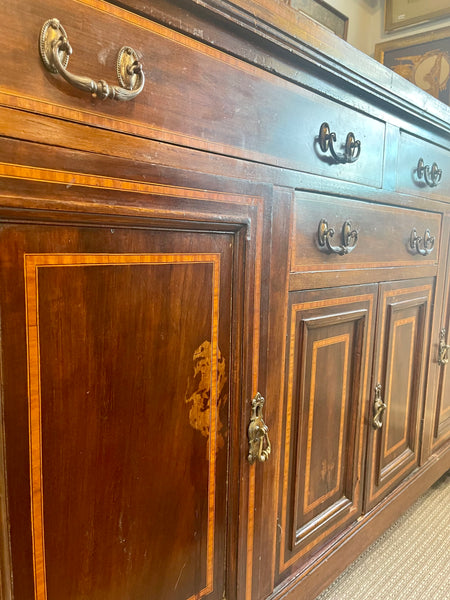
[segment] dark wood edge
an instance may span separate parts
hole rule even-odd
[[[0,398],[0,493],[0,600],[12,600],[13,596],[12,585],[11,560],[10,548],[9,529],[8,525],[9,521],[8,515],[7,496],[6,468],[5,459],[5,441],[3,411],[3,399]]]
[[[306,15],[281,2],[270,0],[159,0],[158,7],[144,0],[109,0],[114,4],[132,11],[199,40],[203,43],[226,52],[295,83],[308,86],[295,69],[283,67],[283,61],[261,61],[261,55],[246,54],[245,48],[249,45],[235,43],[240,34],[245,43],[253,36],[257,37],[274,57],[281,52],[291,60],[304,62],[301,73],[310,73],[312,69],[321,77],[326,75],[330,81],[343,85],[356,97],[369,96],[371,102],[383,105],[383,110],[390,107],[397,113],[399,109],[411,118],[441,129],[443,133],[450,133],[450,108],[413,84],[340,38],[327,28]],[[190,13],[200,19],[195,26],[185,17]],[[229,36],[220,34],[227,30],[231,34],[232,42]]]
[[[341,574],[345,568],[396,521],[434,483],[450,468],[450,444],[440,452],[430,457],[426,463],[412,474],[379,504],[328,545],[316,562],[299,572],[288,582],[272,594],[267,600],[312,600]]]
[[[288,6],[274,3],[269,4],[269,0],[238,0],[238,4],[227,0],[190,0],[195,3],[271,42],[334,76],[343,77],[355,87],[406,111],[413,116],[445,130],[450,133],[450,108],[370,57],[355,48],[312,19],[295,11]]]

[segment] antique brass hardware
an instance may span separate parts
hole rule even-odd
[[[104,80],[95,81],[87,77],[74,75],[66,69],[72,50],[65,31],[58,19],[50,19],[44,23],[40,35],[40,53],[42,61],[47,69],[52,73],[59,74],[69,83],[80,90],[90,92],[92,96],[104,99],[108,98],[123,101],[128,101],[133,99],[142,91],[145,81],[143,70],[137,54],[133,49],[127,46],[121,48],[118,55],[116,66],[120,86],[110,85]]]
[[[410,249],[423,256],[429,255],[433,251],[435,241],[435,237],[431,235],[429,228],[426,229],[423,237],[418,236],[417,232],[415,228],[411,231],[410,240]]]
[[[333,227],[329,227],[326,219],[321,219],[318,228],[318,243],[321,248],[325,248],[330,252],[338,254],[342,256],[351,253],[356,246],[358,239],[358,232],[353,229],[350,221],[345,221],[343,225],[341,234],[342,240],[342,246],[336,246],[332,245],[330,240],[335,236],[335,230]]]
[[[446,333],[446,329],[442,328],[440,332],[440,337],[438,355],[438,365],[443,366],[449,362],[449,355],[450,345],[445,342]]]
[[[268,428],[262,417],[262,411],[265,400],[259,392],[258,392],[252,401],[252,412],[248,429],[249,447],[248,461],[252,464],[256,461],[264,462],[268,459],[271,452],[271,445],[268,434]]]
[[[442,169],[439,168],[436,162],[433,162],[432,166],[426,165],[425,166],[423,158],[420,158],[417,165],[417,177],[424,180],[428,186],[433,187],[437,186],[440,182],[442,178]]]
[[[354,162],[358,159],[361,149],[361,142],[355,139],[353,132],[349,132],[347,135],[343,154],[336,153],[334,146],[334,142],[336,142],[336,132],[330,132],[329,123],[323,122],[320,127],[318,140],[321,151],[324,153],[329,150],[335,162],[344,164]]]
[[[381,419],[384,412],[386,408],[386,404],[382,401],[381,394],[382,387],[380,383],[378,383],[375,388],[375,396],[373,410],[373,414],[372,425],[374,429],[380,429],[383,424]]]

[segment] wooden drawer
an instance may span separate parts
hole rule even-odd
[[[291,248],[291,272],[321,271],[347,269],[361,269],[397,266],[436,264],[439,253],[439,243],[441,224],[441,214],[343,199],[303,192],[296,192]],[[346,242],[342,241],[345,222],[349,223],[348,232],[356,231],[356,238],[350,233]],[[412,249],[410,242],[413,229],[421,239]],[[424,244],[427,229],[434,238],[434,245],[430,239]],[[334,236],[326,235],[326,225],[335,230]],[[336,251],[341,250],[344,254],[340,254],[328,248],[326,239]],[[319,234],[319,225],[322,221],[322,234]],[[345,254],[345,245],[349,251]]]
[[[402,131],[400,136],[398,166],[397,171],[397,190],[406,193],[423,196],[442,197],[446,196],[450,183],[450,152],[442,147],[428,142],[420,138],[413,136]],[[423,167],[418,163],[421,159]],[[433,164],[437,165],[433,171]]]
[[[100,0],[46,0],[35,4],[19,0],[14,3],[4,4],[0,29],[3,42],[2,69],[0,75],[0,103],[34,112],[139,136],[264,163],[379,187],[381,183],[385,128],[385,123],[329,100],[141,16]],[[37,42],[44,23],[53,18],[59,19],[73,50],[67,68],[72,73],[117,85],[116,58],[122,46],[132,45],[142,63],[146,79],[142,92],[131,101],[103,100],[73,87],[58,74],[51,74],[42,64]],[[336,133],[336,152],[342,154],[347,134],[352,131],[361,144],[361,152],[357,162],[337,165],[318,146],[319,129],[324,121],[329,123],[331,132]],[[20,52],[10,51],[21,39]],[[58,140],[44,140],[56,144]]]

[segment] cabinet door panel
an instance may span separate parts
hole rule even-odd
[[[11,418],[11,410],[28,415],[31,506],[27,517],[22,507],[10,506],[12,528],[22,528],[14,538],[13,556],[27,547],[27,533],[31,528],[35,599],[137,600],[152,597],[162,600],[221,599],[226,594],[224,573],[227,555],[227,495],[229,422],[231,311],[234,235],[149,229],[15,225],[3,225],[0,234],[4,260],[2,276],[15,291],[1,294],[3,333],[16,329],[14,339],[23,339],[23,345],[4,335],[3,364],[8,429],[20,421]],[[27,497],[25,484],[10,478],[14,498]],[[27,524],[16,525],[25,515]]]
[[[378,429],[372,428],[369,438],[366,509],[371,507],[382,498],[410,472],[418,465],[420,417],[423,405],[424,367],[428,354],[428,335],[429,313],[433,290],[433,284],[429,280],[380,285],[377,349],[375,360],[373,390],[377,384],[381,384],[381,395],[386,407],[381,417],[382,426]],[[373,421],[374,411],[370,412],[369,421]],[[372,401],[375,395],[373,391]]]
[[[439,366],[439,376],[438,391],[436,409],[434,416],[434,425],[433,446],[436,448],[441,445],[450,438],[450,362],[444,363]],[[440,328],[445,330],[442,334],[442,341],[445,345],[450,343],[450,245],[447,260],[446,285],[444,294],[443,315]],[[447,351],[447,359],[449,354]]]
[[[280,561],[281,569],[286,568],[325,541],[351,521],[357,518],[361,511],[360,481],[362,470],[362,451],[364,435],[363,411],[370,367],[370,338],[373,333],[374,307],[376,285],[357,289],[331,290],[307,293],[292,293],[290,300],[290,329],[288,349],[287,394],[284,438],[285,454],[281,516],[283,532]]]

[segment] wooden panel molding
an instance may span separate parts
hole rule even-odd
[[[322,299],[318,292],[294,292],[290,294],[290,330],[288,338],[287,392],[283,441],[284,453],[280,512],[281,534],[279,565],[280,572],[284,571],[325,542],[361,513],[362,498],[359,482],[362,472],[363,449],[365,436],[364,408],[369,378],[375,299],[376,286],[366,286],[363,293],[356,295],[341,296],[336,289],[330,298],[324,290]]]
[[[210,361],[210,373],[220,373],[220,365],[223,361],[218,346],[219,285],[220,269],[220,254],[192,254],[114,255],[100,254],[88,255],[84,254],[66,255],[29,255],[25,255],[26,304],[28,357],[31,488],[33,545],[35,584],[35,600],[47,600],[45,549],[45,521],[44,516],[45,494],[45,479],[42,462],[43,450],[42,416],[41,379],[40,311],[39,278],[42,274],[43,269],[105,266],[111,267],[152,265],[170,269],[175,265],[192,265],[205,264],[211,266],[211,287],[212,291],[211,322],[211,342],[203,356],[193,357],[202,363],[196,367],[201,370],[205,370],[205,361]],[[208,488],[208,526],[206,560],[206,579],[202,587],[189,600],[203,596],[207,597],[213,591],[214,571],[214,533],[216,493],[215,489],[216,469],[216,454],[223,445],[223,433],[220,429],[220,422],[216,411],[221,404],[219,397],[223,386],[219,386],[220,378],[210,375],[211,387],[208,391],[209,403],[207,432],[201,431],[209,439],[208,460],[209,465]],[[193,427],[199,428],[194,414],[190,419]],[[208,381],[208,374],[204,373]]]
[[[245,303],[245,314],[249,324],[246,331],[252,350],[247,357],[253,365],[246,376],[249,386],[246,395],[249,399],[257,393],[259,384],[260,294],[262,249],[265,204],[268,200],[261,196],[230,191],[226,192],[192,188],[100,175],[17,164],[1,163],[0,176],[7,182],[11,181],[11,191],[16,189],[14,182],[18,179],[29,182],[29,190],[33,189],[33,194],[27,197],[8,192],[2,197],[2,203],[16,210],[19,219],[38,219],[47,218],[56,222],[64,222],[69,214],[84,213],[83,220],[87,220],[87,213],[92,213],[93,224],[105,222],[105,210],[112,215],[106,219],[112,226],[116,224],[163,227],[170,231],[171,223],[176,223],[184,230],[196,229],[210,231],[212,227],[218,231],[236,233],[239,239],[244,232],[246,242],[239,241],[239,256],[244,252],[246,266],[245,273],[245,287],[247,291]],[[260,529],[259,523],[255,522],[256,486],[255,466],[241,464],[247,497],[243,496],[240,510],[248,514],[248,518],[241,525],[245,534],[239,537],[240,554],[247,557],[245,567],[238,565],[246,582],[246,596],[250,599],[252,592],[252,565],[254,540]],[[25,218],[23,214],[24,204],[30,209],[39,209],[36,213],[28,211]],[[102,192],[109,194],[108,202],[102,202]],[[113,193],[117,193],[117,203],[112,202]],[[236,306],[245,300],[236,297]],[[14,212],[7,216],[14,221]],[[72,216],[76,224],[79,218]],[[230,561],[237,560],[235,555]],[[239,380],[239,386],[245,385]]]
[[[450,361],[446,364],[439,365],[439,371],[437,397],[437,401],[434,416],[433,447],[436,449],[447,442],[450,437]],[[442,317],[440,321],[440,332],[443,328],[445,331],[443,342],[449,345],[450,335],[450,245],[447,260],[447,266],[446,283],[447,283],[442,310]]]
[[[419,463],[420,447],[419,443],[420,419],[423,406],[424,380],[424,366],[428,356],[427,347],[430,306],[434,288],[432,283],[408,287],[393,283],[380,285],[380,307],[378,349],[376,353],[373,388],[380,382],[382,389],[382,395],[386,408],[381,429],[376,430],[372,429],[369,437],[366,510],[371,507],[385,495]]]

